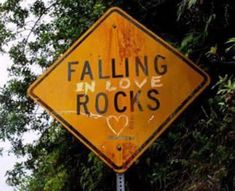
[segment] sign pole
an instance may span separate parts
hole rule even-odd
[[[121,174],[117,173],[116,174],[116,191],[125,191],[125,177],[124,173]]]

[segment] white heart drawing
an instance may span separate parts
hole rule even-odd
[[[113,133],[117,136],[119,136],[121,134],[125,127],[127,127],[129,122],[128,117],[126,115],[114,116],[116,115],[111,115],[107,117],[106,120],[108,126]],[[111,123],[111,122],[113,118],[115,122],[118,123],[119,123],[122,118],[124,119],[124,122],[123,126],[118,128],[118,129],[114,127],[113,127]]]

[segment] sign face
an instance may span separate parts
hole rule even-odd
[[[84,34],[38,79],[29,88],[29,95],[38,102],[67,129],[95,153],[116,172],[124,172],[156,139],[192,102],[209,84],[209,76],[163,40],[118,8],[112,8],[106,13]]]

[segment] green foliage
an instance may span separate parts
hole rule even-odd
[[[235,117],[234,113],[235,101],[235,81],[231,67],[223,63],[234,63],[234,33],[235,5],[233,1],[228,0],[224,1],[184,0],[175,1],[165,0],[154,0],[146,1],[142,0],[118,1],[88,0],[52,0],[48,1],[38,0],[31,1],[27,7],[23,6],[22,1],[14,0],[8,0],[0,6],[0,51],[7,51],[5,44],[15,40],[10,46],[9,54],[14,63],[9,69],[11,78],[0,91],[0,140],[9,139],[12,144],[12,152],[20,156],[27,156],[27,161],[16,164],[13,170],[8,171],[8,183],[21,191],[40,191],[45,190],[60,191],[73,191],[77,190],[94,191],[108,191],[115,190],[115,174],[94,155],[77,140],[52,119],[26,96],[27,88],[36,78],[39,72],[43,71],[61,54],[110,6],[118,5],[159,35],[174,44],[184,53],[209,72],[212,77],[212,84],[207,93],[195,102],[151,147],[130,169],[126,174],[126,183],[127,191],[139,190],[190,191],[231,191],[235,189],[234,182],[235,172],[234,168],[235,156],[234,148],[235,142]],[[24,133],[33,130],[40,135],[39,139],[32,144],[23,144],[22,137]]]
[[[199,43],[204,41],[204,37],[203,34],[199,33],[188,33],[183,39],[180,45],[180,48],[179,48],[186,56],[190,56],[188,55],[192,54],[193,50],[197,47],[198,47]]]
[[[197,0],[184,0],[180,2],[178,8],[178,21],[186,9],[190,9],[194,7],[192,6],[196,6],[194,5],[199,1]]]
[[[234,101],[235,85],[235,80],[233,76],[224,75],[226,76],[222,77],[219,77],[219,80],[216,85],[219,87],[219,91],[217,92],[217,96],[218,94],[221,100],[217,103],[220,105],[221,112],[222,110],[224,112],[229,110],[230,111],[233,113],[235,112],[234,104],[235,100]]]
[[[225,43],[229,45],[226,49],[226,52],[228,52],[232,49],[235,48],[235,37],[231,38]],[[233,58],[234,58],[234,57],[233,56]]]
[[[5,45],[4,44],[8,42],[10,37],[11,37],[11,34],[9,30],[5,28],[7,27],[4,26],[4,22],[0,21],[0,51],[3,52],[3,48],[1,48]]]

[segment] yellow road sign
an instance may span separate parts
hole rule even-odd
[[[106,163],[117,172],[124,172],[153,142],[177,117],[209,84],[209,76],[176,50],[156,35],[118,8],[111,8],[56,61],[49,69],[30,86],[29,94],[35,101],[39,103],[66,128],[82,142],[94,152]]]

